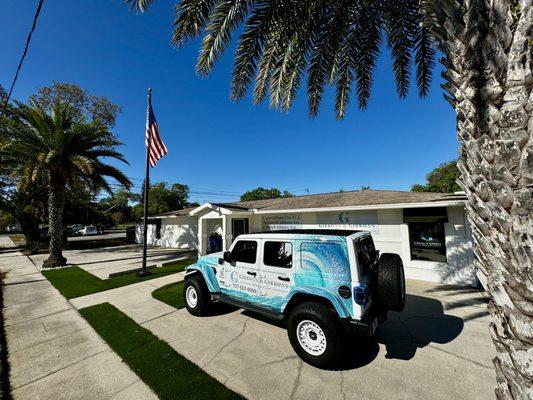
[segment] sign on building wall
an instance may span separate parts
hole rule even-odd
[[[348,229],[369,231],[377,233],[379,230],[377,211],[373,210],[367,211],[349,211],[331,212],[317,213],[317,224],[325,226],[332,229]]]
[[[368,231],[376,233],[379,231],[377,211],[344,211],[340,212],[316,212],[316,223],[310,223],[309,219],[305,222],[301,214],[271,215],[262,217],[262,226],[263,230],[300,229],[335,229],[358,230]]]
[[[284,229],[294,229],[294,227],[303,223],[303,219],[301,214],[286,214],[282,215],[272,215],[262,216],[262,230],[274,230],[273,226],[282,226],[282,228],[278,228],[275,230]]]

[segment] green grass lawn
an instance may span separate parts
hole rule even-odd
[[[244,399],[240,395],[227,388],[196,365],[179,354],[165,342],[159,339],[148,330],[142,327],[109,303],[105,303],[81,309],[80,312],[107,343],[138,376],[146,384],[162,399]]]
[[[185,306],[183,296],[183,290],[184,282],[182,281],[180,282],[172,283],[159,288],[152,292],[152,297],[169,305],[177,309],[183,308]]]
[[[78,267],[72,267],[54,270],[43,271],[43,275],[60,291],[62,295],[68,299],[82,296],[144,281],[183,271],[186,267],[195,261],[191,259],[182,261],[168,266],[150,269],[151,275],[144,277],[139,277],[136,272],[102,280]]]

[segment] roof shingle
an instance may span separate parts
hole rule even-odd
[[[252,201],[221,203],[213,203],[211,204],[235,211],[247,211],[255,209],[260,210],[281,210],[306,209],[340,207],[354,207],[384,205],[424,203],[432,202],[451,201],[462,201],[466,200],[465,194],[445,193],[417,192],[386,190],[375,190],[370,189],[363,190],[317,194],[291,197]],[[186,215],[195,208],[188,208],[157,215],[161,216]]]
[[[392,204],[414,203],[437,202],[441,201],[466,200],[466,196],[462,194],[444,193],[416,192],[385,190],[370,190],[351,191],[299,196],[294,197],[252,201],[216,204],[222,207],[228,208],[268,210],[280,210],[312,208],[335,207],[366,206]]]

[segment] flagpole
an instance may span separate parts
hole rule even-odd
[[[138,274],[139,276],[143,276],[150,275],[146,268],[147,254],[147,231],[148,223],[147,225],[148,215],[148,205],[150,182],[149,184],[150,152],[150,147],[148,144],[146,147],[146,165],[144,185],[144,206],[143,229],[143,250],[142,267]],[[149,88],[147,95],[148,109],[151,104],[151,88]],[[148,135],[147,141],[149,145],[151,138],[151,131],[152,130],[148,129],[146,134]]]

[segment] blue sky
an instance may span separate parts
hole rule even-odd
[[[308,119],[304,84],[292,110],[288,114],[269,109],[267,104],[254,106],[249,99],[233,104],[229,99],[232,53],[228,51],[208,78],[200,79],[194,71],[199,41],[179,50],[170,45],[174,1],[159,0],[147,15],[132,14],[120,0],[95,0],[89,1],[47,0],[44,6],[26,61],[14,92],[14,98],[24,100],[39,88],[55,81],[76,83],[95,95],[105,96],[123,107],[114,131],[124,143],[122,150],[131,165],[122,167],[138,186],[144,174],[145,151],[143,145],[147,87],[153,87],[153,104],[163,138],[170,152],[151,172],[152,181],[180,182],[191,186],[191,199],[199,202],[236,200],[239,193],[258,186],[277,187],[299,194],[355,189],[367,184],[375,189],[409,190],[413,183],[422,183],[426,173],[439,164],[457,156],[454,110],[442,99],[441,80],[438,70],[428,98],[419,99],[414,85],[408,98],[402,101],[397,98],[387,50],[381,58],[376,73],[373,93],[368,110],[360,112],[353,100],[346,120],[336,121],[333,111],[333,91],[327,90],[319,118]],[[0,82],[5,88],[11,82],[35,8],[37,1],[4,0],[0,17],[1,34]]]

